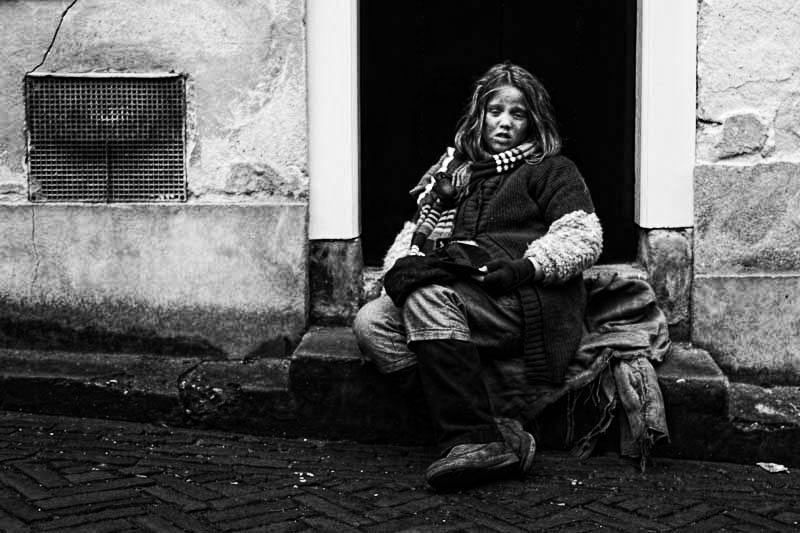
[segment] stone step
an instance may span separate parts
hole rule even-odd
[[[669,356],[656,369],[665,403],[670,442],[658,444],[655,455],[693,459],[753,463],[757,461],[780,462],[800,467],[800,448],[796,444],[800,435],[800,423],[789,414],[796,413],[796,390],[772,392],[777,407],[760,407],[765,401],[750,403],[754,408],[780,417],[781,424],[742,424],[746,419],[743,407],[749,389],[730,382],[707,352],[685,343],[675,343]],[[408,404],[393,391],[372,364],[362,360],[350,329],[341,327],[315,327],[308,331],[292,357],[291,389],[307,434],[326,437],[414,444],[432,443],[432,438],[428,422],[410,411]],[[545,448],[564,448],[566,401],[553,404],[540,418],[539,429]],[[606,446],[613,449],[616,443],[609,441]],[[608,436],[614,438],[613,428]]]
[[[767,387],[746,383],[732,382],[730,386],[730,415],[733,421],[743,425],[758,425],[771,427],[790,426],[800,426],[800,386],[783,386]]]
[[[133,354],[86,353],[3,349],[0,353],[0,408],[50,414],[118,419],[186,426],[217,428],[272,434],[283,431],[288,424],[284,421],[293,417],[292,401],[289,392],[289,359],[262,359],[248,362],[221,360],[211,361],[188,357],[182,358]]]
[[[337,437],[361,440],[386,440],[392,442],[431,443],[431,434],[426,422],[409,412],[408,405],[391,390],[372,364],[363,362],[349,327],[318,327],[310,329],[293,355],[292,370],[292,387],[295,394],[308,391],[308,396],[296,399],[307,412],[325,413],[319,419],[320,424],[337,429]],[[707,458],[703,441],[714,438],[706,430],[709,420],[726,420],[728,381],[707,353],[683,344],[676,344],[669,358],[658,368],[659,383],[665,400],[672,444],[663,447],[668,455],[689,458]],[[562,414],[566,408],[565,402],[560,402],[548,409],[539,425],[544,441],[551,447],[563,446],[565,426]],[[324,428],[308,426],[307,430],[316,434],[323,432]]]
[[[371,363],[363,361],[349,327],[311,327],[291,357],[249,361],[209,360],[126,354],[88,354],[48,351],[0,350],[0,408],[52,414],[121,419],[237,431],[256,434],[408,444],[431,444],[431,426],[423,414],[416,413],[386,382]],[[671,442],[657,446],[656,455],[697,459],[742,462],[768,461],[800,466],[800,451],[796,445],[800,426],[787,417],[782,424],[746,424],[748,412],[767,412],[762,401],[745,410],[748,387],[730,384],[706,351],[677,343],[666,361],[656,369],[665,402]],[[542,447],[564,448],[566,404],[562,402],[552,406],[539,419]],[[789,416],[795,396],[779,395],[783,416]],[[613,430],[606,449],[614,449]]]

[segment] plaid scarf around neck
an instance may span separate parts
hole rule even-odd
[[[493,154],[489,159],[474,162],[463,159],[450,146],[437,164],[428,171],[409,193],[417,198],[418,210],[415,219],[415,228],[411,249],[412,253],[418,253],[425,247],[425,243],[449,238],[453,232],[456,211],[461,202],[471,193],[473,188],[486,178],[513,170],[525,162],[534,152],[534,144],[524,143],[516,147],[498,154]]]

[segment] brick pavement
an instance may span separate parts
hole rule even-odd
[[[534,473],[525,479],[496,483],[454,494],[436,494],[427,489],[420,474],[433,458],[431,449],[247,436],[240,434],[168,428],[144,424],[0,412],[0,529],[9,531],[441,531],[618,530],[622,531],[715,530],[800,530],[800,473],[770,474],[755,466],[660,459],[642,475],[631,462],[608,456],[596,457],[581,463],[565,454],[546,452],[539,455]]]

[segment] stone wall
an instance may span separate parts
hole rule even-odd
[[[659,307],[664,311],[668,321],[670,337],[674,342],[685,342],[690,340],[691,311],[690,307],[692,280],[692,229],[651,229],[649,230],[640,230],[637,258],[648,274],[649,281],[655,293]]]
[[[800,244],[800,56],[796,51],[800,36],[800,10],[793,0],[773,0],[767,3],[732,0],[702,0],[698,6],[697,167],[695,177],[695,249],[692,341],[710,351],[725,371],[736,377],[772,383],[800,381],[800,369]]]
[[[0,3],[0,179],[0,232],[5,236],[0,245],[0,342],[4,344],[38,343],[34,330],[60,346],[86,337],[132,349],[143,346],[157,349],[153,339],[223,357],[283,354],[305,329],[308,312],[308,198],[305,33],[305,1],[299,0],[83,0],[22,0]],[[31,205],[27,200],[25,112],[22,86],[25,73],[32,71],[61,73],[184,73],[187,81],[187,175],[189,196],[187,203],[128,206],[119,204]]]

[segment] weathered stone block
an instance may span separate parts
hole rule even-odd
[[[296,343],[305,327],[307,312],[307,205],[296,204],[200,205],[0,205],[0,226],[5,237],[0,245],[0,324],[29,324],[50,334],[56,330],[80,339],[82,331],[102,339],[102,333],[126,337],[190,342],[209,353],[236,358],[252,355],[286,355],[287,346]]]
[[[309,263],[311,302],[311,321],[322,324],[350,324],[359,308],[362,298],[362,277],[363,261],[360,238],[350,240],[314,240],[310,242]]]
[[[712,457],[719,453],[717,439],[727,425],[728,392],[729,382],[718,366],[707,352],[685,344],[676,343],[663,363],[657,366],[658,379],[666,409],[667,422],[670,433],[669,443],[662,443],[657,449],[657,453],[673,456],[698,459]]]
[[[180,377],[176,384],[179,394],[186,423],[239,431],[246,430],[262,431],[267,427],[273,427],[293,418],[294,414],[293,402],[289,395],[289,379],[290,359],[263,359],[252,361],[204,361]]]
[[[694,278],[692,337],[693,343],[708,350],[726,374],[747,377],[774,384],[800,384],[800,301],[797,297],[800,292],[800,275],[747,275],[717,276],[699,275]]]
[[[793,92],[787,96],[777,109],[774,122],[776,149],[783,153],[796,153],[800,152],[800,92]]]
[[[723,416],[727,408],[729,382],[718,366],[707,352],[683,343],[674,343],[669,354],[657,368],[659,383],[666,402],[669,407],[668,414],[672,411],[680,412],[683,417],[688,413]]]
[[[800,226],[796,223],[800,215],[800,165],[789,163],[775,163],[744,167],[712,165],[697,166],[695,173],[695,273],[702,274],[767,271],[786,271],[800,269]]]
[[[0,349],[0,401],[4,409],[15,409],[73,416],[103,417],[154,422],[182,423],[183,417],[177,384],[180,377],[201,362],[199,358],[150,357],[137,354],[78,353],[70,352],[6,350]]]
[[[622,278],[629,279],[636,279],[646,281],[648,280],[648,273],[639,265],[635,263],[621,263],[617,264],[601,264],[593,266],[583,272],[583,277],[585,281],[591,280],[596,281],[602,276],[606,276],[610,274],[616,274]]]
[[[763,148],[768,136],[767,128],[755,114],[743,114],[729,117],[724,121],[722,138],[716,147],[719,158],[727,158],[739,155],[758,152]]]
[[[797,70],[800,63],[795,46],[800,36],[800,11],[796,10],[792,0],[772,0],[768,5],[757,2],[742,2],[738,0],[716,0],[698,2],[698,48],[697,59],[698,81],[698,113],[701,118],[720,121],[733,110],[750,109],[765,117],[773,116],[781,101],[798,88]]]
[[[784,386],[771,387],[767,388],[751,384],[741,383],[732,383],[730,391],[731,417],[740,422],[765,424],[786,425],[800,428],[800,387]]]
[[[681,330],[685,335],[690,319],[689,307],[691,296],[692,266],[692,230],[641,230],[638,251],[639,260],[648,272],[650,283],[656,295],[658,303],[667,316],[671,330]],[[672,340],[688,340],[683,338],[677,339]]]

